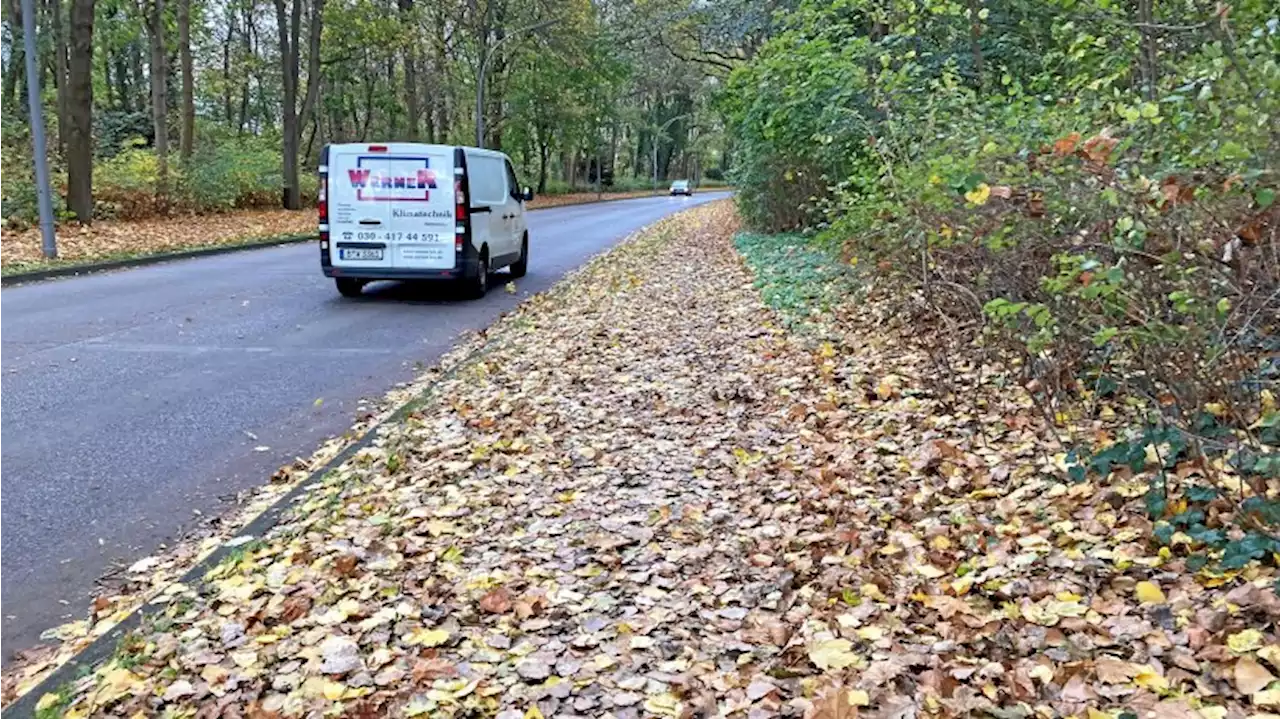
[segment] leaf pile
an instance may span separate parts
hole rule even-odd
[[[88,226],[69,223],[57,227],[58,262],[82,262],[113,259],[213,246],[233,245],[271,238],[296,235],[316,231],[315,212],[278,210],[244,210],[230,213],[120,221],[103,220]],[[41,255],[41,235],[38,228],[5,232],[0,265],[11,272],[32,269],[49,264]]]
[[[113,659],[44,704],[67,715],[368,716],[886,716],[942,715],[1244,717],[1280,702],[1274,576],[1255,562],[1232,574],[1189,573],[1174,555],[1148,553],[1149,522],[1130,510],[1129,488],[1061,483],[1043,458],[1052,451],[1016,394],[977,386],[964,407],[944,408],[920,389],[928,360],[905,343],[885,306],[849,304],[833,309],[825,341],[790,334],[763,303],[729,238],[736,221],[728,204],[716,202],[662,222],[498,325],[485,352],[441,383],[434,398],[310,492],[286,521],[190,586],[173,585],[159,594],[166,611],[124,642]]]

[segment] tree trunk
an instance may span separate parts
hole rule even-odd
[[[324,0],[313,0],[311,16],[309,22],[307,84],[298,126],[303,129],[310,124],[318,99],[321,76],[320,64],[321,56],[321,40],[323,21]],[[298,34],[295,27],[294,43],[296,48]]]
[[[132,112],[134,106],[133,101],[132,88],[130,84],[127,63],[127,56],[123,53],[117,52],[114,59],[114,63],[118,92],[117,92],[121,109],[126,112]]]
[[[537,191],[540,194],[545,193],[548,173],[548,165],[550,150],[549,140],[545,128],[539,132],[538,146],[539,148],[539,169]]]
[[[67,205],[81,223],[91,223],[93,214],[92,175],[93,159],[92,136],[93,79],[92,74],[94,0],[72,0],[69,19],[70,31],[70,46],[68,76],[67,180],[68,184]]]
[[[151,65],[150,69],[152,113],[155,136],[154,145],[157,158],[157,177],[156,196],[162,212],[167,204],[168,186],[168,149],[167,106],[167,62],[164,35],[164,0],[152,0],[149,28],[151,51]]]
[[[227,32],[222,45],[222,66],[223,88],[224,122],[228,125],[232,124],[233,118],[230,71],[230,61],[231,47],[234,41],[235,15],[233,8],[228,3],[227,8]]]
[[[10,0],[7,12],[10,25],[12,43],[9,60],[9,66],[4,74],[2,97],[3,106],[17,108],[17,113],[20,118],[26,118],[26,103],[22,102],[18,92],[25,65],[24,46],[22,31],[22,22],[21,5],[18,0]]]
[[[976,89],[981,91],[983,87],[983,69],[984,61],[980,43],[981,31],[980,0],[969,0],[968,7],[970,26],[970,48]]]
[[[286,0],[274,0],[276,11],[282,68],[283,92],[283,169],[284,184],[282,202],[285,209],[298,210],[301,205],[298,172],[298,151],[299,139],[297,109],[297,88],[300,70],[297,49],[297,41],[300,34],[301,0],[293,0],[291,8],[286,8]]]
[[[404,65],[404,78],[405,104],[407,115],[407,138],[410,142],[419,140],[420,110],[417,86],[417,44],[411,42],[405,50]],[[413,0],[398,0],[398,8],[400,12],[402,25],[410,26],[413,22]]]
[[[48,8],[54,55],[53,81],[57,108],[57,122],[56,151],[59,156],[65,155],[67,128],[69,123],[67,90],[68,78],[68,64],[67,39],[64,32],[62,0],[49,0]]]
[[[184,164],[189,160],[193,152],[195,111],[194,107],[193,70],[190,30],[190,0],[179,0],[178,11],[178,24],[182,90],[182,103],[180,133],[180,158]]]
[[[1153,0],[1138,0],[1137,12],[1140,25],[1139,30],[1141,38],[1139,63],[1140,73],[1145,84],[1145,94],[1148,100],[1153,102],[1156,100],[1158,76],[1158,53],[1156,39],[1151,27],[1154,22]]]
[[[129,69],[131,76],[131,86],[136,94],[133,105],[140,111],[149,106],[149,89],[143,67],[142,49],[137,41],[129,43]],[[143,12],[142,7],[139,14]]]

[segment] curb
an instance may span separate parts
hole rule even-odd
[[[0,276],[0,287],[36,282],[63,277],[97,273],[109,270],[131,268],[179,260],[259,249],[302,242],[315,239],[316,235],[310,233],[302,234],[230,245],[217,245],[189,250],[148,255],[124,259],[68,265],[64,266]]]
[[[281,516],[291,508],[296,499],[308,492],[330,472],[337,469],[376,440],[381,428],[403,420],[431,399],[437,387],[454,376],[464,367],[493,348],[497,340],[487,338],[484,343],[466,355],[417,395],[405,401],[383,419],[367,428],[355,441],[305,478],[223,542],[213,551],[172,582],[188,585],[198,584],[206,573],[218,565],[243,542],[262,538],[280,522]],[[154,604],[148,601],[135,608],[131,613],[106,632],[98,637],[2,710],[5,717],[35,717],[37,705],[41,697],[77,680],[93,670],[95,666],[115,653],[121,639],[150,615],[161,613],[168,604]]]
[[[189,250],[148,255],[116,260],[83,263],[0,276],[0,288],[37,282],[64,277],[92,274],[111,270],[133,268],[173,261],[259,249],[314,240],[317,235],[306,233],[231,245],[217,245]],[[534,212],[584,205],[661,197],[665,196],[660,191],[650,195],[604,198],[568,203],[528,210]],[[708,191],[720,191],[720,187]]]

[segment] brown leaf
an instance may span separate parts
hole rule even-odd
[[[494,614],[502,614],[510,611],[512,607],[512,603],[509,591],[504,587],[498,587],[485,594],[481,599],[479,605],[483,611]]]
[[[1083,673],[1077,673],[1071,677],[1063,687],[1061,693],[1061,700],[1074,703],[1083,703],[1091,701],[1097,698],[1097,694],[1093,690],[1086,681]]]
[[[826,688],[817,695],[810,710],[806,712],[807,719],[855,719],[858,715],[857,707],[852,704],[849,695],[849,689],[840,684],[837,684]]]
[[[1081,155],[1089,161],[1098,165],[1105,164],[1118,143],[1118,139],[1107,135],[1105,131],[1086,141],[1080,151]]]
[[[353,554],[343,554],[336,559],[334,564],[337,572],[344,577],[350,577],[355,575],[358,562],[358,558]]]
[[[990,197],[996,197],[1004,199],[1010,199],[1013,194],[1012,187],[1005,185],[998,185],[994,186],[991,186],[989,192]]]
[[[1268,686],[1276,678],[1266,668],[1250,657],[1246,656],[1240,658],[1235,665],[1233,674],[1235,686],[1238,691],[1247,696],[1257,693]]]
[[[411,670],[412,677],[416,683],[430,682],[437,679],[451,677],[457,675],[457,669],[452,663],[442,657],[431,657],[417,660]]]
[[[284,603],[280,618],[284,622],[291,623],[303,616],[309,611],[312,603],[310,598],[305,596],[296,596],[288,599]]]
[[[1081,133],[1074,132],[1069,135],[1056,141],[1053,146],[1053,153],[1060,157],[1064,157],[1073,153],[1081,138]]]
[[[1255,217],[1235,231],[1236,236],[1247,245],[1251,246],[1257,244],[1261,238],[1262,234],[1263,221],[1261,217]]]

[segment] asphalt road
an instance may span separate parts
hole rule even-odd
[[[466,302],[438,289],[390,283],[367,286],[363,299],[345,301],[321,273],[314,243],[237,253],[4,289],[0,294],[3,414],[0,423],[0,514],[4,660],[34,643],[43,629],[84,616],[97,578],[114,565],[131,563],[181,534],[201,513],[216,513],[235,492],[262,483],[277,468],[351,426],[360,397],[376,397],[444,354],[460,332],[484,327],[528,294],[546,289],[567,272],[640,227],[679,209],[727,195],[722,193],[683,198],[650,198],[534,211],[530,216],[531,262],[517,296],[502,291],[500,277],[486,298]]]

